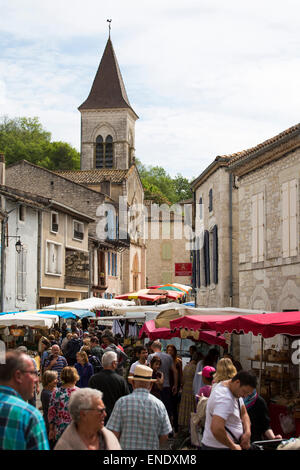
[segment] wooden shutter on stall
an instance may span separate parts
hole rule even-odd
[[[213,228],[212,234],[213,236],[213,283],[216,284],[218,283],[218,228],[216,224]]]

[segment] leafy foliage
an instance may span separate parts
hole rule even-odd
[[[178,173],[174,179],[167,173],[165,169],[159,166],[147,166],[141,163],[140,160],[136,159],[136,164],[141,178],[145,193],[145,199],[150,199],[159,204],[166,203],[170,205],[180,201],[192,198],[192,193],[189,180]]]
[[[32,118],[20,117],[10,119],[4,115],[0,120],[0,151],[4,153],[7,165],[23,159],[51,170],[58,169],[80,169],[80,153],[69,144],[64,142],[51,142],[51,133],[45,130],[37,117]]]

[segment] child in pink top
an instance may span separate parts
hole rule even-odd
[[[202,396],[202,395],[208,398],[210,395],[212,387],[213,375],[216,371],[214,367],[209,366],[205,366],[201,372],[200,371],[199,375],[202,375],[202,380],[204,384],[204,386],[200,388],[199,393],[198,391],[198,396]]]

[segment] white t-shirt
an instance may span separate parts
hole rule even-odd
[[[139,360],[135,362],[131,365],[130,369],[129,374],[134,374],[136,366],[141,363],[139,361]]]
[[[238,400],[231,392],[228,387],[224,386],[221,382],[213,387],[211,394],[207,402],[205,426],[202,442],[204,445],[217,448],[229,448],[224,445],[215,438],[211,430],[211,424],[213,415],[217,415],[225,420],[225,426],[230,430],[237,440],[239,440],[243,433],[243,427],[240,415],[240,409],[238,404]],[[244,405],[243,399],[240,397],[240,408]],[[229,437],[233,440],[232,436],[228,433]]]

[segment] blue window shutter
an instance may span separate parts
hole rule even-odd
[[[110,252],[107,253],[108,259],[108,275],[110,275],[111,274],[110,269]]]

